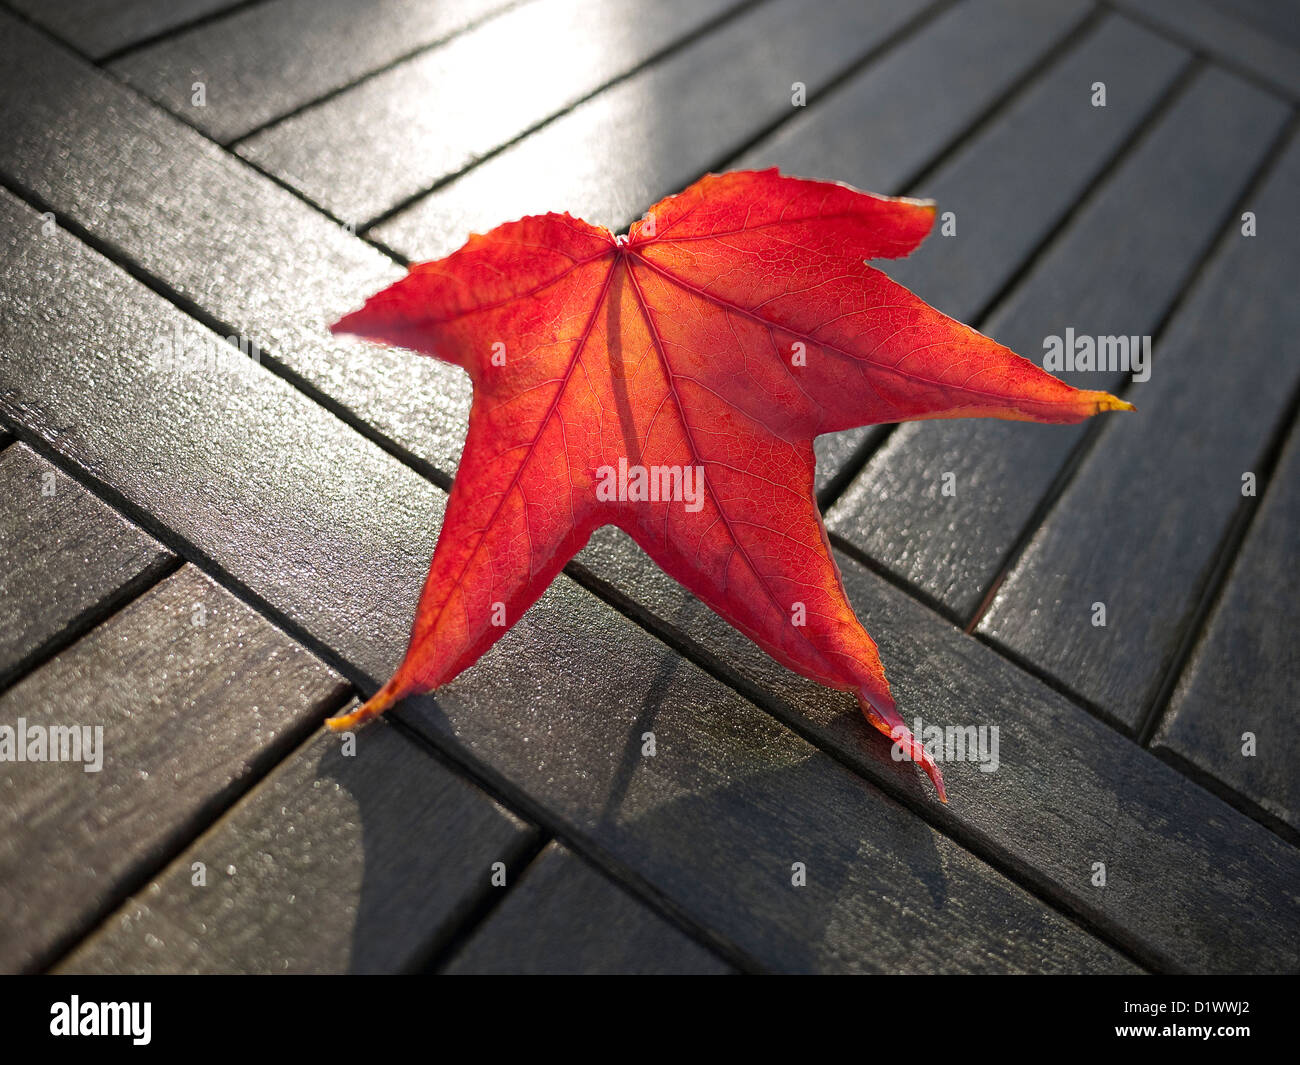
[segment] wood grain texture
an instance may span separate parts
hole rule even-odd
[[[217,141],[227,143],[351,83],[419,49],[450,37],[509,5],[507,0],[384,0],[360,5],[351,0],[274,0],[249,7],[135,51],[111,64],[110,70]],[[204,106],[194,106],[194,82],[205,85]]]
[[[582,99],[733,7],[738,0],[551,0],[523,5],[427,53],[423,54],[240,143],[238,153],[292,185],[335,217],[362,226]]]
[[[474,762],[486,777],[639,876],[702,927],[763,965],[778,969],[891,971],[1116,970],[1128,965],[1116,954],[564,577],[472,671],[402,716],[415,727]],[[75,312],[51,321],[30,310],[38,301],[17,299],[18,312],[0,320],[0,341],[16,354],[0,366],[0,411],[32,428],[70,426],[50,444],[116,490],[344,660],[353,678],[375,688],[399,660],[444,503],[442,493],[247,358],[230,355],[199,374],[152,368],[138,341],[141,335],[202,332],[161,299],[66,236],[36,238],[29,210],[0,195],[0,221],[25,239],[0,246],[0,257],[40,264],[25,275],[28,284],[58,286]],[[88,336],[102,355],[94,390],[80,383]],[[661,755],[643,767],[638,753],[647,721],[660,733]],[[791,866],[801,860],[816,872],[807,890],[791,887]],[[209,477],[207,456],[220,456],[221,478]]]
[[[1300,578],[1295,563],[1295,547],[1300,531],[1300,436],[1292,429],[1290,442],[1264,490],[1264,496],[1221,598],[1151,745],[1196,766],[1300,832],[1300,789],[1295,768],[1300,761],[1300,743],[1289,711],[1300,680],[1300,664],[1295,637],[1300,628]],[[1253,754],[1246,754],[1247,732],[1254,736]]]
[[[118,902],[133,879],[185,841],[220,806],[266,768],[284,742],[339,703],[347,686],[318,660],[194,568],[185,566],[0,697],[0,724],[7,726],[100,728],[99,770],[90,770],[91,761],[1,761],[0,904],[7,916],[0,930],[0,966],[8,971],[39,965],[97,915]]]
[[[531,864],[505,898],[442,969],[449,974],[578,974],[597,975],[720,974],[734,972],[728,964],[686,935],[562,845],[552,841]]]
[[[1212,68],[1198,74],[1186,91],[1096,191],[1015,290],[982,325],[985,332],[1041,365],[1046,336],[1064,336],[1067,329],[1089,336],[1152,336],[1213,242],[1286,118],[1283,106],[1235,77]],[[1047,428],[1019,423],[968,420],[902,425],[826,516],[828,528],[905,582],[915,586],[963,622],[973,616],[1012,549],[1089,426]],[[1122,371],[1060,374],[1074,386],[1115,391],[1130,379]],[[1141,408],[1143,384],[1138,383],[1131,396]],[[944,475],[951,473],[952,494],[944,494]]]
[[[187,23],[235,5],[240,0],[121,0],[108,4],[100,0],[12,0],[11,6],[21,11],[87,56],[98,59]]]
[[[1108,420],[1082,467],[1008,576],[979,627],[980,634],[1035,664],[1128,729],[1138,729],[1169,667],[1234,514],[1242,505],[1242,473],[1256,470],[1300,380],[1300,365],[1282,354],[1300,326],[1300,306],[1292,295],[1297,231],[1287,201],[1300,178],[1300,142],[1293,139],[1263,186],[1251,198],[1250,209],[1269,221],[1254,238],[1241,235],[1240,222],[1226,232],[1213,261],[1186,296],[1155,353],[1151,380],[1141,387],[1135,416]],[[1093,625],[1097,603],[1106,604],[1105,626]]]
[[[494,861],[512,862],[535,832],[386,725],[357,735],[355,755],[345,755],[340,736],[317,733],[113,915],[58,968],[61,973],[373,973],[409,970],[458,923],[489,885]],[[195,884],[196,863],[203,863],[205,883]]]
[[[829,0],[812,8],[795,0],[775,0],[761,5],[581,105],[378,226],[373,234],[411,259],[440,258],[462,245],[470,232],[486,232],[499,223],[533,213],[564,210],[619,233],[660,198],[683,189],[705,171],[723,166],[764,128],[793,114],[791,85],[802,81],[811,97],[928,7],[918,0]]]
[[[173,560],[172,554],[155,540],[20,442],[0,452],[0,599],[0,686],[6,684],[47,651],[67,642],[113,608],[155,580]]]
[[[851,697],[826,689],[783,668],[665,576],[623,533],[600,530],[578,561],[634,605],[629,608],[668,625],[715,671],[857,771],[925,808],[927,816],[1020,875],[1158,968],[1187,971],[1285,972],[1300,964],[1300,920],[1292,899],[1300,868],[1300,853],[1099,721],[843,554],[837,554],[849,600],[878,643],[900,711],[909,725],[996,726],[999,730],[999,767],[992,772],[969,760],[943,763],[951,803],[936,809],[917,767],[891,760],[890,747],[863,728],[861,712]],[[1103,890],[1093,884],[1094,862],[1105,863],[1108,880]]]

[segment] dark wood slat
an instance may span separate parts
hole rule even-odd
[[[474,765],[506,795],[545,811],[570,839],[607,853],[713,935],[772,968],[820,970],[1085,970],[1126,968],[1122,958],[562,576],[484,660],[431,700],[403,712],[408,721]],[[16,236],[0,248],[4,265],[23,260],[40,266],[17,275],[14,312],[0,319],[0,343],[14,354],[0,365],[0,413],[32,428],[68,427],[47,439],[71,462],[89,470],[252,593],[271,603],[304,635],[332,649],[367,688],[387,676],[401,655],[443,504],[443,494],[252,361],[227,353],[199,374],[152,368],[140,338],[180,329],[183,335],[202,334],[173,308],[64,234],[36,237],[32,212],[0,196],[0,221]],[[51,288],[65,295],[68,315],[46,318],[36,311]],[[648,724],[659,733],[660,756],[640,767],[641,736]],[[94,350],[97,387],[81,388],[75,366]],[[807,889],[791,887],[791,866],[801,860],[813,871]]]
[[[124,0],[108,4],[100,0],[10,0],[11,6],[21,11],[90,58],[100,58],[236,4],[240,0]]]
[[[936,200],[940,212],[953,211],[958,223],[955,237],[933,237],[908,259],[881,265],[888,274],[945,312],[965,322],[979,317],[1016,269],[1060,221],[1097,176],[1104,171],[1188,62],[1188,53],[1123,18],[1109,17],[1101,22],[1000,114],[995,122],[916,186],[915,193]],[[1100,81],[1107,86],[1107,107],[1091,106],[1092,85]]]
[[[983,331],[1041,364],[1045,338],[1073,328],[1079,335],[1153,335],[1285,122],[1286,110],[1269,96],[1212,67],[1197,75],[1182,97],[1098,191],[1010,297],[982,325]],[[898,430],[827,515],[828,528],[964,621],[972,617],[1019,537],[1089,427],[1046,427],[1006,421],[913,423]],[[1127,373],[1062,373],[1075,386],[1113,390],[1129,379]],[[943,474],[952,473],[955,494],[943,494]],[[1141,408],[1143,384],[1136,384],[1134,398]]]
[[[812,95],[925,9],[926,4],[912,0],[829,0],[812,8],[795,0],[772,0],[590,100],[376,228],[375,236],[411,259],[438,258],[460,247],[469,232],[484,232],[501,223],[527,214],[562,210],[620,231],[662,196],[678,191],[704,171],[722,163],[770,125],[792,114],[791,85],[802,81]]]
[[[102,728],[98,772],[76,762],[0,762],[0,785],[7,798],[0,808],[0,901],[7,918],[0,928],[0,967],[10,971],[39,963],[68,936],[120,898],[138,871],[161,860],[250,778],[265,769],[269,752],[341,699],[347,686],[322,663],[198,571],[185,566],[0,697],[0,724],[17,729],[21,718],[29,729],[59,727]]]
[[[0,574],[0,685],[7,683],[48,647],[71,639],[95,619],[156,579],[175,557],[153,539],[21,443],[0,452],[0,552],[4,564]]]
[[[600,974],[721,974],[735,971],[717,956],[695,942],[559,843],[551,843],[527,870],[520,882],[447,964],[444,971],[453,974]]]
[[[144,889],[126,903],[58,968],[64,973],[364,973],[401,971],[419,963],[425,952],[455,927],[489,885],[494,861],[512,863],[536,833],[392,729],[382,725],[358,735],[355,756],[343,755],[339,737],[321,733],[286,761]],[[206,866],[206,886],[193,885],[195,862]]]
[[[381,0],[364,5],[349,0],[274,0],[249,7],[134,52],[109,66],[119,76],[218,141],[227,143],[348,85],[418,49],[447,38],[510,4],[508,0]],[[206,102],[201,108],[193,104],[194,82],[203,82]]]
[[[1293,429],[1287,450],[1263,491],[1267,490],[1218,606],[1152,743],[1153,748],[1165,750],[1194,765],[1300,832],[1300,789],[1295,768],[1300,762],[1300,742],[1289,710],[1300,681],[1300,661],[1296,652],[1296,633],[1300,631],[1300,578],[1295,563],[1295,548],[1300,529],[1300,435]],[[1247,731],[1255,735],[1254,753],[1244,754]]]
[[[1107,420],[1085,463],[1004,582],[978,629],[984,636],[1038,666],[1130,730],[1138,729],[1169,667],[1233,516],[1242,504],[1242,473],[1256,469],[1300,379],[1300,365],[1283,355],[1300,325],[1300,305],[1294,297],[1297,230],[1287,201],[1300,179],[1300,140],[1292,142],[1264,186],[1251,198],[1250,209],[1269,221],[1254,238],[1241,236],[1239,223],[1228,230],[1212,264],[1185,298],[1154,356],[1151,380],[1141,387],[1137,414]],[[1093,625],[1094,603],[1106,604],[1105,627]]]
[[[998,726],[1000,767],[991,773],[966,760],[943,765],[951,804],[937,809],[915,766],[891,760],[890,747],[862,729],[862,714],[851,697],[819,686],[781,667],[661,572],[622,534],[608,529],[597,532],[579,560],[587,569],[637,603],[636,608],[674,628],[718,672],[861,773],[925,806],[929,817],[1021,874],[1158,968],[1189,971],[1292,972],[1300,963],[1300,919],[1292,899],[1300,871],[1300,853],[1122,736],[843,554],[837,554],[849,600],[878,643],[902,715],[911,724]],[[1093,884],[1093,862],[1104,862],[1108,880],[1103,890]]]
[[[1275,8],[1275,17],[1287,20],[1292,28],[1288,36],[1252,24],[1246,12],[1238,10],[1239,4],[1213,4],[1197,0],[1115,0],[1117,6],[1151,22],[1178,39],[1188,40],[1211,55],[1228,61],[1266,81],[1293,100],[1300,98],[1300,53],[1295,28],[1295,8],[1290,4]]]
[[[988,3],[956,5],[873,63],[824,100],[734,161],[735,168],[779,167],[783,172],[844,182],[873,191],[897,195],[959,135],[1080,23],[1090,7],[1085,3],[1030,0],[994,0]],[[856,454],[883,431],[877,426],[824,435],[816,441],[817,490],[824,492]]]
[[[0,129],[0,174],[128,260],[184,299],[193,301],[227,330],[244,336],[341,404],[354,406],[370,423],[446,472],[456,469],[471,393],[466,375],[442,362],[331,336],[325,326],[404,272],[389,260],[165,112],[0,11]]]
[[[524,6],[250,138],[238,147],[239,153],[294,186],[338,218],[360,226],[423,191],[630,70],[737,5],[735,0],[549,0]]]

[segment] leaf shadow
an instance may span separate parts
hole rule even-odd
[[[683,704],[683,685],[691,685],[695,668],[671,648],[663,647],[651,682],[633,715],[613,720],[596,699],[572,698],[560,711],[569,719],[549,742],[568,746],[565,730],[590,737],[590,750],[611,750],[610,758],[585,766],[587,781],[537,777],[532,770],[542,758],[548,774],[556,771],[563,755],[548,756],[540,734],[528,732],[507,708],[493,736],[484,738],[492,773],[510,781],[547,809],[566,841],[620,879],[684,915],[686,921],[770,969],[785,972],[814,972],[842,966],[877,968],[873,942],[882,915],[921,913],[918,929],[945,921],[951,904],[947,869],[932,827],[837,761],[789,736],[786,728],[760,712],[697,718]],[[353,791],[367,857],[356,913],[354,967],[374,965],[373,942],[393,942],[394,857],[412,844],[392,806],[391,790],[362,783]],[[438,742],[464,742],[465,725],[476,710],[424,697],[401,715],[414,729]],[[657,757],[641,756],[642,734],[662,726]],[[796,861],[805,863],[808,884],[796,887],[792,881]],[[345,759],[333,758],[345,787],[353,788]],[[896,950],[901,932],[880,932],[886,948]],[[687,757],[674,757],[685,728],[689,735]]]

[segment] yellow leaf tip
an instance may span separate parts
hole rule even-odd
[[[1116,411],[1135,411],[1136,407],[1132,403],[1105,392],[1097,391],[1090,391],[1082,394],[1078,399],[1082,401],[1082,404],[1091,405],[1091,409],[1087,414],[1092,415]]]
[[[382,714],[406,693],[400,692],[393,680],[389,680],[375,695],[351,712],[328,718],[325,723],[330,730],[337,733],[351,730]]]

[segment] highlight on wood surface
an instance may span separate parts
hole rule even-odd
[[[772,170],[711,175],[658,204],[623,237],[565,214],[530,216],[477,235],[444,260],[419,264],[332,329],[439,357],[466,370],[474,385],[467,440],[404,659],[393,677],[362,707],[328,721],[335,731],[353,728],[408,696],[436,689],[470,666],[525,612],[596,529],[609,523],[623,529],[671,576],[784,665],[829,687],[854,693],[868,721],[925,769],[946,802],[940,768],[899,716],[877,649],[848,603],[815,498],[813,440],[819,434],[877,423],[980,416],[1064,424],[1132,405],[1106,393],[1074,389],[1022,357],[931,307],[867,262],[909,255],[930,230],[936,210],[931,202],[873,195],[841,184],[791,178]]]

